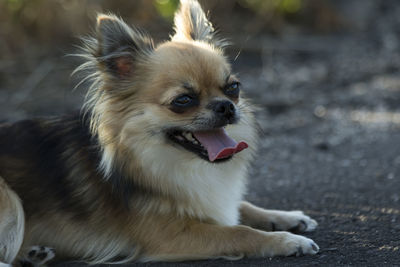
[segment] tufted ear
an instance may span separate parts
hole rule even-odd
[[[215,32],[214,28],[204,12],[201,7],[197,0],[181,0],[179,10],[175,13],[174,22],[175,35],[172,38],[173,41],[191,40],[196,41],[203,41],[214,45],[217,47],[223,48],[226,44],[223,40],[219,39],[215,36]]]
[[[100,64],[104,64],[106,71],[120,78],[125,78],[130,76],[134,71],[135,62],[138,58],[151,52],[154,48],[152,39],[145,35],[130,27],[121,19],[113,15],[106,15],[102,14],[97,16],[97,24],[96,28],[98,48],[97,49],[97,58]]]

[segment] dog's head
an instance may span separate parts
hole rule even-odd
[[[112,164],[112,160],[118,154],[122,157],[132,154],[137,159],[150,150],[154,157],[161,153],[165,158],[180,160],[189,159],[211,163],[225,163],[243,153],[242,159],[247,157],[244,152],[237,153],[253,144],[255,133],[250,105],[242,98],[241,83],[233,73],[223,51],[225,43],[216,36],[212,25],[207,19],[198,2],[193,0],[182,0],[181,5],[175,16],[175,33],[170,40],[155,47],[150,37],[128,26],[120,19],[111,15],[99,15],[97,23],[97,37],[87,42],[91,60],[83,68],[93,67],[94,72],[88,79],[95,77],[88,103],[89,109],[92,113],[93,128],[99,137],[104,149],[103,165],[107,171]]]

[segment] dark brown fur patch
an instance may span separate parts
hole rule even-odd
[[[99,200],[95,197],[91,198],[79,191],[83,184],[88,184],[92,186],[92,190],[96,190],[99,196],[108,197],[110,203],[115,203],[116,208],[120,207],[120,202],[127,203],[133,191],[133,185],[123,181],[117,173],[110,179],[106,179],[98,169],[100,157],[100,148],[95,137],[91,135],[87,124],[77,116],[48,120],[28,120],[19,122],[11,126],[0,128],[0,173],[12,189],[22,198],[27,218],[32,214],[38,215],[38,212],[49,212],[53,210],[63,210],[77,218],[85,219]],[[72,171],[78,172],[75,176]]]

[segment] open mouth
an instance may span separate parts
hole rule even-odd
[[[170,139],[184,148],[189,151],[196,154],[200,157],[207,161],[217,163],[226,161],[232,158],[234,154],[239,152],[248,147],[247,143],[243,141],[237,142],[235,140],[228,136],[224,128],[219,128],[205,131],[198,131],[194,132],[177,130],[170,131],[168,134],[169,139]]]

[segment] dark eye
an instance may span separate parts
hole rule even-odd
[[[181,95],[175,98],[171,103],[170,109],[175,112],[178,113],[182,113],[191,108],[199,105],[199,101],[197,97],[198,96],[185,94],[186,95]]]
[[[234,82],[229,84],[224,88],[224,93],[229,96],[238,97],[240,90],[240,83],[238,82]]]
[[[191,105],[193,101],[193,97],[192,97],[188,95],[182,95],[173,100],[172,104],[176,106],[183,107],[189,106]]]

